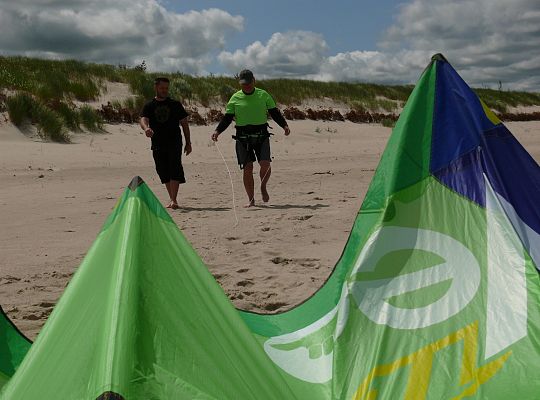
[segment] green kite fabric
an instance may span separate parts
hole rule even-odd
[[[2,392],[2,399],[46,400],[51,399],[95,399],[107,392],[115,393],[126,399],[186,399],[295,398],[278,368],[271,363],[225,294],[159,202],[144,183],[135,180],[123,195],[20,366]]]
[[[0,390],[13,374],[20,364],[31,346],[31,342],[13,325],[0,306]]]
[[[496,117],[481,101],[441,55],[436,55],[423,73],[407,103],[390,138],[341,257],[329,279],[313,296],[292,310],[279,314],[265,315],[236,310],[149,188],[137,177],[126,190],[39,335],[14,374],[1,370],[9,380],[0,395],[1,400],[98,399],[355,399],[537,399],[540,392],[540,209],[540,167]],[[2,336],[0,324],[0,367],[11,348]]]

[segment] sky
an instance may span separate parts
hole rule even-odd
[[[497,88],[500,80],[505,89],[540,91],[540,0],[336,0],[323,2],[302,0],[247,1],[171,0],[0,0],[0,54],[16,54],[52,58],[73,58],[96,62],[135,65],[145,60],[151,71],[179,71],[197,75],[216,74],[232,75],[244,68],[252,68],[257,78],[283,77],[332,81],[354,81],[392,84],[415,83],[433,53],[442,52],[469,84],[479,87]]]

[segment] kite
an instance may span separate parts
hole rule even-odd
[[[328,280],[311,298],[287,312],[269,315],[236,310],[205,265],[145,183],[137,176],[125,191],[32,346],[2,314],[0,318],[0,394],[1,400],[104,399],[321,399],[534,399],[540,392],[540,188],[540,167],[494,113],[480,100],[442,55],[436,54],[422,74],[394,128],[340,258]]]

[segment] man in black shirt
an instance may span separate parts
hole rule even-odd
[[[168,78],[155,78],[155,88],[156,96],[143,107],[140,125],[147,137],[151,137],[151,147],[156,169],[162,183],[166,185],[170,200],[166,208],[178,209],[177,197],[179,184],[186,182],[181,162],[182,150],[182,140],[180,124],[183,130],[185,139],[184,153],[188,155],[192,152],[190,137],[190,131],[187,118],[188,114],[181,103],[168,97],[169,83]]]

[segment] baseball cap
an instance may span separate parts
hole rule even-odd
[[[239,80],[240,84],[248,84],[253,82],[254,78],[253,72],[247,69],[243,69],[239,74]]]

